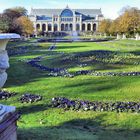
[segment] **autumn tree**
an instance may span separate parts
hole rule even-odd
[[[106,33],[109,34],[109,29],[111,25],[111,20],[109,19],[105,19],[102,21],[101,22],[99,25],[98,31],[102,33]]]
[[[8,19],[9,23],[9,28],[7,32],[13,32],[18,33],[18,29],[19,30],[17,25],[15,23],[16,19],[22,16],[26,16],[27,14],[27,10],[23,7],[16,7],[12,8],[9,8],[5,10],[4,9],[3,15],[7,17],[8,17],[9,21]]]
[[[99,32],[104,33],[115,35],[118,33],[124,33],[130,35],[135,35],[138,31],[140,34],[140,10],[136,8],[126,7],[122,8],[122,9],[120,13],[120,16],[114,20],[112,21],[108,19],[106,19],[102,21],[101,22],[99,26]]]
[[[120,18],[118,26],[119,26],[121,32],[123,33],[134,34],[139,31],[140,27],[140,11],[136,8],[130,8],[132,9],[127,9],[121,16],[120,14]]]
[[[18,26],[15,28],[18,28],[18,33],[23,35],[26,36],[31,35],[33,33],[34,29],[33,24],[28,17],[24,16],[20,16],[22,17],[17,18],[15,22],[15,24]]]
[[[121,32],[121,31],[118,25],[119,25],[119,23],[120,19],[118,18],[116,19],[111,21],[111,23],[109,29],[109,33],[113,35],[118,35],[116,34]]]

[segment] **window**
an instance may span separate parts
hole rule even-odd
[[[78,24],[76,24],[76,31],[79,31],[80,29],[80,25]]]
[[[64,24],[61,24],[61,31],[64,31]]]
[[[85,24],[82,24],[82,31],[85,31]]]
[[[37,24],[36,26],[37,30],[40,30],[40,24]]]
[[[61,14],[61,17],[73,17],[73,12],[69,9],[64,9]]]
[[[87,26],[87,30],[90,31],[91,31],[91,26],[90,22]]]
[[[42,31],[46,31],[46,24],[43,24],[42,27]]]
[[[96,31],[96,27],[97,29],[95,22],[93,25],[93,31]]]
[[[50,24],[48,24],[48,31],[51,31],[52,29],[52,25]]]
[[[58,31],[58,27],[57,24],[54,24],[54,30],[55,32]]]

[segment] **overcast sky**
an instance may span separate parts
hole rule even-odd
[[[62,8],[62,9],[66,7],[66,5],[69,5],[69,8],[84,8],[86,9],[91,8],[96,9],[101,8],[103,13],[106,18],[110,18],[113,19],[117,17],[120,10],[123,7],[129,6],[134,7],[138,7],[140,10],[140,0],[0,0],[0,12],[1,12],[5,9],[10,7],[21,6],[26,8],[30,12],[31,7],[34,8]]]

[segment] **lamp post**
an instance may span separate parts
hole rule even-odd
[[[0,104],[0,140],[15,140],[17,139],[16,130],[16,122],[19,116],[18,115],[15,111],[16,111],[15,107],[11,106],[7,106],[3,105]],[[16,34],[0,34],[0,87],[1,89],[4,85],[7,79],[7,76],[6,69],[10,68],[9,67],[9,58],[6,50],[6,46],[9,40],[12,39],[16,39],[20,38],[20,35]]]

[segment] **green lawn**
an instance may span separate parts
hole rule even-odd
[[[26,64],[25,60],[31,59],[43,55],[47,54],[40,63],[46,66],[51,67],[67,68],[71,72],[84,69],[87,70],[94,70],[102,72],[106,72],[110,71],[119,72],[140,71],[140,41],[125,40],[121,41],[117,41],[98,43],[63,43],[57,44],[56,50],[52,52],[48,51],[50,44],[48,43],[35,43],[29,42],[9,43],[8,49],[14,46],[15,51],[19,49],[23,46],[27,46],[28,50],[25,54],[12,56],[10,58],[10,62],[11,66],[8,72],[9,75],[8,80],[4,88],[10,91],[18,92],[16,96],[0,103],[16,106],[19,111],[23,114],[18,122],[18,139],[21,140],[94,140],[140,140],[140,114],[132,113],[99,112],[86,111],[88,112],[80,111],[65,111],[62,109],[56,109],[49,106],[51,98],[60,96],[69,98],[70,99],[80,99],[94,101],[133,101],[140,102],[140,77],[136,76],[130,77],[119,77],[121,76],[112,77],[108,76],[98,77],[88,75],[86,76],[77,76],[73,78],[63,77],[54,77],[48,76],[48,72],[41,71]],[[39,94],[43,96],[43,100],[37,103],[27,104],[21,104],[18,100],[21,94],[28,93]],[[79,63],[88,64],[83,67],[79,67]]]

